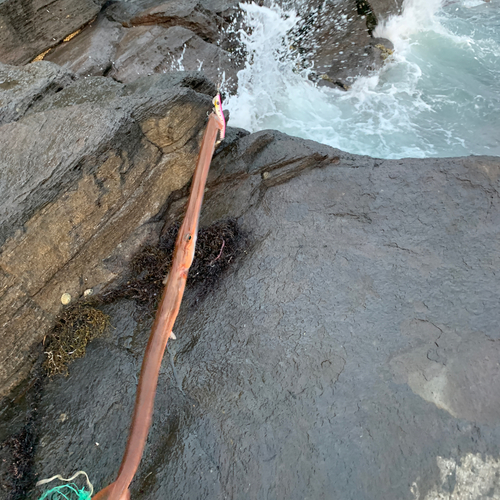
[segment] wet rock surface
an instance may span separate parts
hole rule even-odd
[[[269,130],[236,138],[215,156],[203,211],[203,226],[230,215],[250,238],[234,267],[201,299],[195,286],[189,289],[161,370],[153,425],[139,474],[132,486],[133,498],[259,498],[434,499],[445,494],[457,499],[500,495],[499,471],[500,361],[498,305],[500,290],[494,270],[498,269],[500,161],[496,158],[381,160],[355,156]],[[71,365],[69,379],[58,378],[46,386],[41,400],[35,470],[39,477],[85,469],[98,489],[114,480],[124,448],[141,359],[149,333],[150,321],[137,321],[132,302],[122,301],[106,307],[115,328],[110,335],[91,344],[86,357]],[[181,215],[185,197],[172,204],[166,218],[167,226]]]
[[[371,0],[367,2],[370,9],[376,17],[378,22],[386,21],[389,16],[401,14],[403,2],[399,0]]]
[[[180,26],[187,28],[205,40],[211,42],[215,42],[220,38],[219,29],[222,25],[222,19],[218,19],[218,16],[206,9],[196,0],[189,0],[181,3],[171,1],[151,8],[139,13],[130,20],[131,26],[146,25],[160,25],[165,27]]]
[[[242,49],[239,44],[237,32],[241,22],[241,12],[236,1],[221,2],[190,0],[183,1],[138,0],[134,2],[114,2],[107,4],[98,16],[73,38],[60,44],[60,39],[44,46],[44,50],[57,46],[44,57],[82,76],[104,75],[126,83],[143,76],[181,70],[202,70],[208,78],[217,83],[225,82],[224,90],[235,93],[237,86],[237,72],[244,64]],[[326,1],[295,5],[302,21],[291,35],[294,49],[303,55],[305,65],[315,64],[311,78],[319,84],[347,89],[359,75],[366,75],[380,68],[392,53],[391,41],[372,37],[372,32],[378,22],[399,11],[402,2],[372,4],[364,0],[346,0],[341,3]],[[288,2],[291,9],[296,3]]]
[[[230,20],[238,8],[239,0],[188,0],[181,2],[175,2],[171,0],[135,0],[114,2],[106,8],[105,13],[109,18],[121,23],[125,26],[130,26],[137,22],[151,22],[155,25],[158,21],[179,25],[189,23],[185,26],[191,29],[197,26],[193,31],[199,29],[203,32],[209,31],[213,36],[213,23],[220,23],[221,19]],[[146,20],[145,16],[149,16],[149,12],[153,16]]]
[[[308,64],[314,63],[312,78],[321,86],[339,87],[347,90],[359,76],[365,76],[380,68],[392,53],[393,45],[389,40],[372,36],[372,32],[378,23],[378,19],[371,5],[364,0],[360,1],[349,0],[340,4],[333,2],[315,2],[299,10],[303,20],[294,31],[295,47],[304,57]],[[385,4],[378,12],[387,17],[392,11]],[[401,5],[402,2],[395,2],[394,6]]]
[[[44,57],[82,76],[104,75],[125,83],[131,82],[143,76],[180,71],[202,71],[208,78],[217,83],[225,82],[228,90],[235,91],[237,79],[236,74],[241,65],[228,51],[235,43],[231,37],[223,33],[231,19],[223,17],[202,2],[194,1],[179,2],[175,1],[165,2],[149,0],[133,2],[115,2],[106,7],[95,21],[89,24],[79,35],[56,48]],[[221,7],[223,14],[227,11]]]
[[[44,0],[1,0],[0,5],[0,62],[7,64],[26,64],[43,52],[56,45],[69,35],[81,28],[98,14],[106,0],[57,0],[49,2]]]
[[[121,24],[110,20],[105,15],[99,15],[93,23],[92,21],[84,31],[72,40],[62,44],[49,53],[44,59],[55,63],[81,76],[101,76],[111,71],[118,44],[124,34],[124,29]]]
[[[175,26],[168,28],[161,26],[137,26],[127,30],[118,47],[113,65],[113,69],[109,72],[109,76],[119,81],[127,83],[131,82],[143,75],[151,75],[155,73],[166,73],[180,70],[193,71],[199,70],[204,72],[211,81],[221,83],[224,71],[226,74],[225,78],[231,82],[233,87],[237,80],[236,76],[237,70],[236,66],[232,65],[230,55],[215,45],[206,42],[190,30],[181,26]]]
[[[414,160],[380,160],[347,154],[326,146],[267,130],[254,134],[229,127],[227,138],[216,150],[202,212],[202,226],[231,219],[246,239],[218,280],[190,284],[161,371],[152,430],[132,492],[132,498],[276,499],[476,499],[500,497],[500,333],[499,326],[500,160],[487,157]],[[98,292],[126,278],[129,261],[143,243],[155,244],[165,230],[181,218],[202,130],[221,69],[236,71],[237,66],[213,36],[238,13],[234,0],[174,2],[140,1],[110,3],[80,34],[55,48],[45,60],[22,67],[0,65],[0,387],[3,396],[44,359],[42,341],[61,309],[61,293],[78,299],[89,287]],[[70,365],[68,378],[26,380],[0,404],[0,499],[40,498],[34,480],[84,469],[98,490],[115,479],[126,442],[139,371],[152,320],[132,300],[121,299],[99,307],[110,316],[111,331],[88,345],[86,356]],[[380,64],[391,46],[370,36],[375,22],[400,8],[399,2],[316,3],[323,15],[300,12],[309,22],[298,40],[305,51],[317,37],[316,61],[327,84],[349,87],[352,77]],[[8,46],[9,62],[22,63],[59,42],[98,13],[102,4],[82,1],[63,27],[45,17],[41,2],[29,10],[23,2],[0,1],[0,54]],[[40,10],[36,42],[20,38]],[[178,72],[180,60],[185,69],[203,69],[208,74]],[[13,18],[23,23],[18,34],[12,35]],[[221,242],[220,255],[230,247]]]
[[[163,75],[129,87],[102,77],[72,81],[69,75],[51,62],[41,62],[22,69],[9,67],[5,71],[12,85],[4,93],[18,103],[13,112],[8,104],[5,119],[25,110],[24,116],[0,126],[2,145],[0,152],[0,322],[3,341],[0,366],[0,394],[4,394],[29,372],[31,348],[49,331],[61,306],[63,292],[79,298],[86,289],[104,285],[116,277],[130,253],[152,233],[160,229],[154,218],[166,202],[170,193],[183,187],[191,179],[201,133],[212,99],[202,91],[214,92],[213,85],[200,75],[192,74]],[[36,85],[27,86],[35,70],[43,75]]]

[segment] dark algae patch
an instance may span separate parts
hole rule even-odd
[[[214,285],[243,249],[245,238],[235,219],[217,222],[206,228],[200,230],[196,246],[195,257],[189,273],[188,284],[196,284],[202,287],[202,292],[207,292],[210,287]]]
[[[34,456],[37,443],[36,423],[38,414],[38,405],[41,397],[43,383],[40,374],[40,363],[37,367],[38,375],[30,381],[23,383],[11,394],[11,398],[4,398],[0,403],[0,425],[2,426],[0,434],[0,500],[22,500],[26,499],[36,480],[33,470]]]
[[[378,24],[377,19],[369,3],[365,0],[356,0],[357,13],[361,16],[365,16],[367,28],[370,35],[377,25]]]
[[[103,303],[109,303],[121,298],[133,299],[137,304],[141,312],[153,314],[159,302],[172,261],[176,237],[181,223],[174,223],[161,236],[157,245],[147,245],[132,258],[129,281],[102,295]],[[216,222],[209,226],[199,230],[196,246],[194,260],[190,269],[186,286],[196,285],[198,294],[204,296],[214,285],[243,249],[245,238],[235,219],[230,219]]]
[[[2,498],[9,500],[16,500],[25,498],[25,492],[32,484],[34,480],[32,470],[33,460],[36,438],[33,430],[34,422],[30,419],[24,428],[4,441],[0,446],[0,460],[2,461],[0,473]]]
[[[111,303],[121,298],[125,298],[134,300],[142,313],[146,312],[153,313],[159,301],[164,284],[163,281],[167,275],[171,265],[175,243],[175,239],[180,226],[178,222],[169,228],[162,236],[157,245],[148,245],[144,247],[132,258],[130,266],[130,275],[127,282],[102,295],[101,298],[104,303]]]
[[[59,317],[53,330],[43,341],[45,359],[43,365],[45,373],[50,377],[60,374],[68,375],[68,365],[74,360],[84,356],[88,342],[102,335],[109,326],[109,317],[98,309],[87,303],[78,303],[64,310]]]

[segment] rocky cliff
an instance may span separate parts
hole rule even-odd
[[[117,261],[142,243],[154,226],[156,218],[167,205],[170,194],[188,183],[194,168],[199,138],[212,100],[202,92],[214,93],[214,86],[200,75],[177,74],[173,77],[165,75],[128,86],[100,77],[76,80],[51,62],[38,62],[23,68],[2,66],[0,75],[9,82],[9,88],[3,92],[0,163],[1,215],[0,230],[1,308],[0,312],[3,340],[0,375],[2,394],[27,373],[30,349],[46,335],[62,306],[60,298],[64,292],[77,299],[87,289],[107,283],[118,275]]]
[[[132,486],[132,498],[216,498],[475,499],[499,496],[500,396],[499,312],[500,159],[492,157],[384,160],[354,155],[274,131],[249,132],[232,128],[214,156],[202,212],[202,227],[229,220],[242,239],[236,247],[219,234],[207,267],[223,257],[229,265],[216,279],[191,281],[160,376],[153,428],[137,479]],[[32,368],[43,356],[43,341],[64,309],[62,294],[70,294],[72,305],[90,289],[96,296],[130,280],[135,254],[146,245],[153,260],[183,212],[189,182],[215,86],[203,73],[174,71],[165,61],[185,44],[186,69],[194,69],[197,53],[222,60],[232,47],[219,47],[213,35],[238,13],[234,2],[111,3],[73,39],[58,45],[45,60],[22,66],[0,65],[0,393],[5,396],[0,413],[0,498],[40,498],[34,479],[86,470],[97,489],[114,479],[123,450],[141,361],[152,319],[127,296],[98,303],[113,328],[89,345],[86,356],[71,364],[68,377],[40,378]],[[9,62],[22,63],[47,46],[20,41],[20,49],[9,49]],[[0,14],[29,23],[29,11],[15,18],[11,4],[4,0]],[[100,10],[89,8],[84,24]]]

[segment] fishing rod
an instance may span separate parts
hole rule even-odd
[[[143,359],[132,420],[125,451],[116,480],[96,494],[93,500],[130,500],[130,485],[140,464],[151,424],[159,372],[167,343],[170,338],[175,339],[172,330],[179,311],[189,270],[193,261],[197,236],[200,213],[207,178],[211,161],[215,148],[225,137],[226,125],[219,91],[213,100],[214,110],[209,115],[194,173],[185,216],[177,236],[172,264],[155,318]],[[77,491],[70,484],[55,488],[45,493],[42,498],[50,498],[50,492],[57,492],[66,487],[79,494],[79,499],[90,500],[91,494],[82,489]],[[56,478],[65,480],[58,475],[53,478],[39,482],[42,484]]]
[[[154,402],[160,367],[168,340],[175,337],[172,331],[181,304],[189,269],[193,261],[198,229],[199,219],[206,181],[218,134],[221,141],[225,135],[225,122],[219,93],[213,100],[214,110],[209,116],[195,170],[185,216],[177,237],[172,264],[152,329],[142,364],[132,422],[125,452],[117,479],[95,496],[95,500],[130,500],[129,486],[133,479],[140,463],[152,420]]]

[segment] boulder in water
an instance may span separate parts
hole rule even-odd
[[[293,32],[294,44],[297,50],[302,53],[309,63],[314,62],[313,71],[311,78],[318,81],[319,85],[348,89],[358,76],[365,76],[381,67],[393,47],[389,40],[373,37],[372,33],[377,23],[377,19],[370,5],[364,1],[360,2],[352,0],[340,3],[322,2],[310,4],[305,12],[300,12],[302,21]]]

